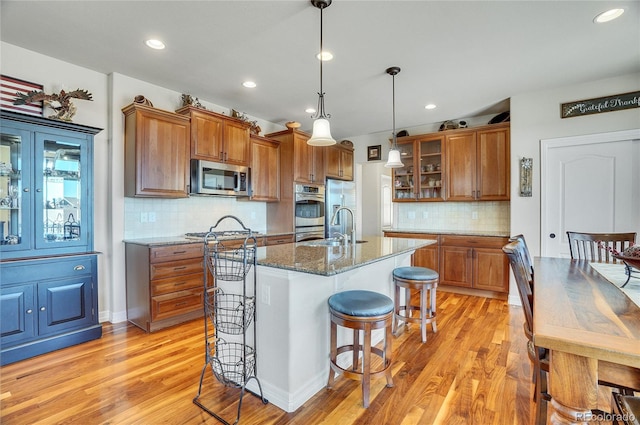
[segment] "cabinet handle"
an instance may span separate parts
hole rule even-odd
[[[46,309],[45,305],[44,307],[43,305],[41,308],[40,306],[40,311],[45,311]]]
[[[33,312],[33,310],[31,309],[27,309],[26,312],[28,314],[32,314]]]
[[[187,252],[184,250],[182,251],[174,251],[173,254],[183,254]]]
[[[42,190],[41,188],[37,188],[39,189],[35,189],[37,190],[35,191],[39,193],[43,191]]]
[[[187,283],[184,281],[180,282],[178,282],[174,283],[174,285],[175,287],[184,285],[185,284]]]
[[[31,190],[28,188],[29,187],[23,189],[24,192],[28,192]]]
[[[81,265],[77,265],[75,266],[74,267],[74,271],[78,271],[85,270],[85,266]]]
[[[174,267],[174,270],[182,270],[187,268],[186,266],[183,266],[179,267]]]
[[[175,307],[183,306],[187,304],[187,302],[179,302],[181,303],[177,303],[176,302]]]

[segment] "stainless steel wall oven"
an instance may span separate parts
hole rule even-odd
[[[325,187],[321,185],[307,185],[295,184],[294,207],[295,227],[296,241],[299,241],[324,238],[325,212]]]

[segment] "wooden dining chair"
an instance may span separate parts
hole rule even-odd
[[[535,346],[533,339],[533,270],[531,258],[522,235],[511,238],[509,243],[502,248],[508,258],[515,280],[525,317],[524,330],[527,340],[527,352],[533,367],[534,401],[536,402],[536,408],[534,425],[546,424],[547,410],[547,405],[550,398],[547,389],[548,362],[543,362],[548,356],[547,350]]]
[[[566,231],[568,237],[571,259],[583,259],[595,262],[611,262],[615,263],[622,262],[611,255],[611,250],[615,250],[621,252],[631,245],[635,244],[636,232],[620,233],[590,233]]]

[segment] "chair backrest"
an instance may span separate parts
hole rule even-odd
[[[520,235],[512,236],[509,240],[509,242],[517,241],[521,241],[522,245],[522,252],[521,252],[526,270],[530,273],[529,280],[533,282],[534,269],[533,268],[533,262],[524,237],[521,233]]]
[[[596,262],[618,262],[615,258],[611,256],[611,250],[615,250],[621,252],[631,245],[635,244],[636,233],[632,232],[626,233],[588,233],[567,231],[571,256],[572,259],[583,259]]]
[[[502,249],[507,256],[516,281],[518,291],[525,315],[527,331],[532,332],[533,328],[533,291],[532,293],[533,283],[532,276],[529,271],[524,259],[526,246],[522,240],[516,239],[504,246]]]

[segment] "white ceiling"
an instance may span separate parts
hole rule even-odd
[[[335,57],[323,65],[326,110],[330,115],[334,139],[392,130],[392,78],[384,72],[390,65],[403,68],[396,78],[396,129],[496,113],[508,109],[508,98],[517,94],[601,79],[640,71],[640,3],[636,1],[377,1],[335,0],[324,12],[324,45]],[[319,87],[319,11],[306,0],[276,1],[14,1],[2,0],[0,37],[2,41],[107,74],[117,72],[277,123],[295,120],[302,123],[302,129],[310,129],[313,121],[303,109],[316,106]],[[627,9],[623,17],[605,24],[593,24],[593,16],[614,6]],[[162,51],[153,51],[142,44],[149,37],[161,38],[168,47]],[[240,85],[246,79],[254,80],[258,86],[250,91]],[[435,111],[424,110],[426,103],[437,103]]]

